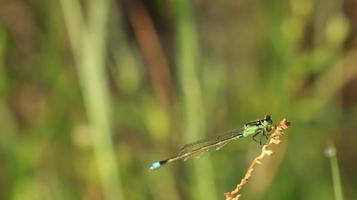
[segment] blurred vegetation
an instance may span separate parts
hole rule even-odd
[[[45,1],[23,0],[1,0],[0,8],[0,199],[28,200],[47,199],[199,199],[224,199],[223,193],[231,190],[240,180],[249,162],[259,150],[257,143],[247,139],[230,144],[220,151],[185,162],[176,163],[154,172],[147,171],[151,162],[173,156],[183,144],[239,127],[248,121],[271,113],[276,123],[284,117],[292,122],[286,137],[274,155],[263,165],[259,166],[251,181],[244,190],[244,198],[252,199],[334,199],[333,176],[330,169],[330,162],[323,153],[328,143],[335,142],[338,155],[334,159],[334,169],[339,169],[342,192],[345,199],[357,199],[356,148],[357,104],[357,12],[357,1],[317,0],[313,1],[303,0],[240,1],[226,0],[211,2],[200,0],[145,1],[141,0],[49,0]]]

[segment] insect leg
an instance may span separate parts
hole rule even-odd
[[[256,140],[256,136],[262,133],[262,130],[260,129],[258,129],[254,135],[252,137],[254,141],[259,142]],[[259,143],[261,144],[261,137]]]
[[[267,141],[269,139],[268,136],[267,132],[268,133],[266,130],[263,130],[263,135],[266,139]]]

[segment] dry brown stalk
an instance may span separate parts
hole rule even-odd
[[[267,148],[273,144],[278,144],[281,142],[280,137],[284,135],[284,130],[288,128],[290,126],[290,122],[288,120],[284,119],[280,121],[279,125],[278,125],[274,127],[274,131],[271,136],[269,142],[265,145],[263,145],[261,154],[256,157],[252,162],[249,167],[245,175],[241,181],[236,187],[233,191],[225,193],[226,200],[239,200],[241,195],[239,193],[242,188],[247,184],[249,180],[252,175],[252,173],[256,164],[261,164],[261,159],[263,159],[266,155],[270,156],[273,152]]]

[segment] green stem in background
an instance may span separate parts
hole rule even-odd
[[[60,3],[63,11],[63,15],[69,38],[73,52],[75,58],[77,63],[79,62],[80,53],[82,48],[81,47],[81,41],[82,33],[84,30],[84,21],[82,11],[80,6],[80,2],[77,0],[60,0]]]
[[[7,36],[2,26],[0,26],[0,121],[2,122],[0,140],[0,147],[4,148],[5,149],[9,148],[15,144],[17,140],[16,135],[17,130],[16,125],[16,121],[11,111],[7,105],[6,100],[6,96],[8,91],[9,85],[9,81],[5,71],[5,62],[6,44]]]
[[[190,1],[186,0],[175,0],[173,6],[176,10],[177,24],[177,39],[178,55],[177,59],[178,65],[178,71],[182,93],[186,116],[186,130],[184,135],[186,142],[191,142],[203,137],[205,123],[205,116],[200,85],[197,73],[197,61],[199,57],[197,34],[195,29],[192,5]],[[194,177],[196,185],[192,189],[192,194],[197,195],[192,198],[196,199],[205,200],[216,199],[217,195],[216,194],[213,178],[213,174],[212,165],[208,157],[204,157],[194,162],[194,166],[195,170]]]
[[[340,174],[337,157],[336,149],[334,145],[332,144],[331,144],[326,148],[325,153],[328,158],[329,158],[331,167],[331,171],[333,183],[333,185],[335,200],[343,200],[343,196],[341,180]]]
[[[121,184],[119,180],[119,172],[112,140],[111,139],[110,99],[109,90],[106,82],[107,78],[105,72],[105,68],[106,42],[108,17],[110,5],[110,0],[92,0],[88,2],[88,15],[87,24],[84,24],[80,11],[79,2],[74,0],[61,0],[65,20],[69,34],[70,41],[74,52],[79,78],[82,87],[83,97],[89,121],[90,133],[91,140],[93,147],[99,175],[105,199],[110,200],[118,200],[123,199],[122,194]],[[73,14],[72,11],[80,12]]]
[[[7,87],[8,82],[7,84],[5,69],[5,55],[6,35],[4,30],[2,26],[0,26],[0,97],[1,99],[5,96],[5,92]]]

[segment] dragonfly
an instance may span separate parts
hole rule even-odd
[[[213,151],[214,150],[218,150],[230,142],[234,140],[247,137],[252,136],[253,140],[257,142],[256,137],[260,136],[259,142],[261,146],[262,142],[262,137],[268,139],[273,129],[273,121],[271,115],[267,115],[260,119],[254,120],[247,123],[241,128],[228,131],[224,133],[213,138],[208,139],[200,140],[196,142],[184,145],[179,151],[177,155],[168,159],[163,160],[152,163],[149,170],[154,170],[158,169],[164,165],[177,161],[182,160],[186,161],[188,159],[192,157],[196,157],[200,155],[205,152]]]

